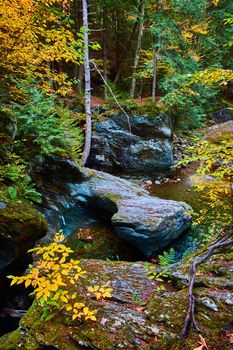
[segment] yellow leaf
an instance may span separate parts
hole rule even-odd
[[[68,300],[65,296],[61,296],[60,298],[63,302],[67,303],[68,301]]]
[[[25,286],[26,288],[31,284],[31,280],[26,280],[25,282]]]
[[[85,320],[89,319],[95,321],[96,321],[96,317],[92,315],[91,316],[87,316],[86,315]]]
[[[89,311],[89,308],[88,307],[84,307],[83,309],[83,313],[84,315],[88,315]]]

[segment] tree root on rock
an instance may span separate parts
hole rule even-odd
[[[233,245],[233,225],[230,225],[221,231],[218,238],[212,245],[208,247],[207,252],[203,255],[197,258],[192,264],[190,270],[189,294],[189,308],[185,319],[184,324],[181,335],[181,339],[184,339],[188,334],[190,328],[192,327],[200,333],[205,334],[205,329],[200,328],[195,318],[195,306],[194,287],[196,276],[196,268],[201,264],[207,261],[211,256],[215,254],[215,249],[225,248]]]

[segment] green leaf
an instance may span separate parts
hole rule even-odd
[[[9,186],[7,190],[9,195],[12,200],[15,200],[17,197],[17,193],[16,189],[12,186]]]

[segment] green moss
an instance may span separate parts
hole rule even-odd
[[[122,198],[118,196],[110,193],[106,193],[102,196],[108,198],[110,200],[115,203]]]
[[[5,208],[0,210],[0,226],[2,234],[9,234],[15,236],[29,236],[37,238],[44,236],[48,229],[48,225],[44,217],[35,209],[28,205],[20,204],[8,204]]]
[[[0,350],[14,350],[19,348],[18,345],[20,344],[21,334],[20,330],[19,329],[11,333],[5,335],[0,338]]]

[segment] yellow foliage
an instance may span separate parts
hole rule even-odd
[[[29,77],[39,77],[47,89],[51,89],[51,81],[56,81],[58,85],[62,86],[65,82],[67,78],[65,74],[53,74],[50,65],[53,61],[60,62],[64,61],[79,62],[82,58],[82,53],[80,49],[83,44],[81,35],[79,33],[79,39],[76,40],[68,22],[63,23],[62,17],[59,13],[65,12],[64,1],[60,0],[0,0],[0,41],[1,45],[0,58],[0,62],[1,69],[11,74]],[[66,93],[68,86],[62,93]]]
[[[202,22],[204,23],[200,23],[192,26],[191,29],[192,32],[205,35],[208,34],[208,24],[209,26],[208,22]]]
[[[190,41],[193,37],[193,33],[189,31],[185,30],[182,31],[182,36],[185,40]]]
[[[206,70],[197,72],[191,75],[190,74],[190,79],[189,84],[198,83],[202,85],[208,85],[214,84],[227,85],[229,81],[233,80],[233,70],[215,69],[213,70]]]
[[[233,138],[227,138],[221,141],[211,141],[203,140],[196,145],[190,148],[190,152],[194,155],[187,157],[179,163],[187,163],[195,161],[199,161],[199,166],[197,170],[197,175],[193,176],[194,181],[193,185],[200,194],[204,200],[207,200],[209,205],[208,209],[202,209],[195,222],[197,224],[203,223],[207,218],[211,220],[212,224],[212,228],[216,229],[218,227],[229,225],[232,221],[232,213],[233,185],[232,187],[233,179]],[[202,181],[200,181],[200,174],[202,177]],[[206,174],[209,178],[205,178]]]
[[[77,302],[77,296],[70,286],[70,283],[76,285],[83,277],[84,279],[85,272],[80,266],[80,261],[71,259],[69,260],[69,255],[74,252],[62,243],[65,238],[60,231],[54,238],[52,243],[44,247],[36,247],[28,252],[34,252],[36,256],[36,261],[34,265],[29,265],[30,271],[24,276],[7,276],[12,280],[11,285],[24,283],[26,287],[32,286],[34,290],[32,294],[35,296],[37,303],[45,309],[51,308],[56,308],[61,311],[69,312],[72,319],[81,318],[88,320],[96,321],[96,310],[90,310],[85,301],[81,302]],[[97,300],[103,300],[106,298],[111,298],[111,294],[112,288],[109,288],[109,283],[101,286],[87,287],[86,297],[90,295],[88,291],[93,293]]]

